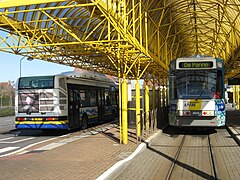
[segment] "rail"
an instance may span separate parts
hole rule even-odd
[[[175,166],[177,164],[178,158],[182,149],[186,136],[187,135],[184,135],[179,146],[175,156],[173,160],[169,170],[165,178],[167,180],[169,180],[170,179]]]
[[[208,143],[209,147],[210,155],[211,160],[214,174],[214,179],[218,180],[219,178],[217,164],[214,151],[210,140],[210,136],[208,134]]]

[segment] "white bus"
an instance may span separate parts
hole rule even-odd
[[[18,129],[65,129],[67,130],[79,128],[86,129],[90,124],[97,123],[102,123],[115,118],[117,111],[117,97],[116,84],[106,76],[102,74],[98,74],[96,75],[92,76],[85,75],[78,78],[70,77],[64,75],[42,76],[22,77],[17,80],[15,98],[15,127]]]
[[[184,127],[215,127],[224,126],[226,118],[225,99],[224,72],[224,65],[223,60],[217,58],[209,57],[195,57],[191,58],[179,58],[175,60],[171,61],[170,65],[169,84],[169,124],[173,126]]]

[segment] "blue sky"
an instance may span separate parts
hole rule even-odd
[[[21,67],[21,75],[24,76],[46,75],[60,74],[59,73],[73,70],[73,67],[62,65],[57,64],[35,59],[32,61],[28,61],[26,57],[22,60]],[[20,60],[23,56],[19,56],[9,53],[5,53],[0,51],[0,82],[15,81],[19,78],[20,74]]]

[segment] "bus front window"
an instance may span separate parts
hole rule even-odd
[[[19,85],[18,89],[49,89],[54,88],[54,76],[41,76],[37,77],[21,77],[19,80]]]

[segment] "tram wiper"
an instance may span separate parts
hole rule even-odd
[[[202,85],[202,90],[199,96],[195,99],[196,101],[201,97],[203,93],[207,88],[206,87],[206,83],[204,81]]]

